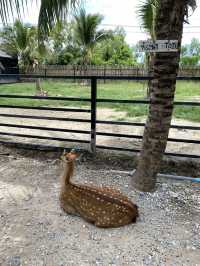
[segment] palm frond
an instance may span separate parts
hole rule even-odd
[[[193,10],[193,12],[196,8],[197,7],[196,0],[188,0],[188,6],[190,6]]]
[[[80,1],[81,0],[41,0],[41,4],[40,9],[38,24],[39,29],[39,33],[41,38],[46,36],[57,22],[65,19],[71,7],[74,10]]]
[[[100,25],[103,19],[103,16],[99,14],[87,14],[85,10],[86,9],[81,8],[74,16],[74,34],[75,40],[81,49],[83,58],[83,62],[86,63],[86,62],[90,65],[94,47],[97,43],[106,39],[109,35],[106,31],[98,30],[99,25]]]
[[[11,19],[9,18],[13,18],[14,16],[13,14],[17,12],[19,19],[22,13],[24,13],[25,8],[27,8],[27,3],[30,3],[30,1],[26,0],[1,0],[0,3],[0,17],[4,25],[5,24]],[[36,1],[38,0],[34,0]]]
[[[153,39],[155,36],[155,24],[156,16],[159,5],[159,0],[144,0],[146,1],[141,1],[140,5],[138,7],[137,12],[141,22],[141,25],[151,36]]]
[[[75,19],[75,37],[79,45],[86,46],[93,46],[96,41],[96,35],[97,37],[99,33],[102,34],[102,32],[97,30],[98,27],[103,19],[103,18],[104,17],[99,14],[86,14],[86,12],[85,10],[81,8],[78,13],[76,13],[74,17]]]
[[[64,19],[69,11],[70,8],[74,8],[82,1],[80,0],[41,0],[41,3],[39,17],[38,22],[39,30],[39,34],[41,39],[44,39],[45,37],[50,31],[57,21]],[[21,15],[25,13],[29,6],[30,8],[30,3],[34,2],[38,2],[38,0],[0,0],[0,18],[2,21],[4,25],[12,18],[13,19],[14,18],[14,14],[18,13],[18,18],[21,18]]]
[[[185,14],[186,17],[185,22],[188,23],[190,22],[188,22],[189,14],[189,9],[192,9],[192,14],[194,12],[197,6],[196,1],[197,0],[187,0],[187,4],[186,11],[185,10],[186,16]]]
[[[113,38],[113,35],[111,35],[110,31],[101,30],[99,31],[98,31],[95,37],[96,43],[98,41],[99,42],[109,39]]]

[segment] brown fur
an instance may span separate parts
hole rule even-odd
[[[82,217],[89,222],[94,224],[99,227],[117,227],[125,225],[136,221],[136,219],[138,216],[138,207],[134,204],[125,196],[118,191],[110,188],[105,187],[101,188],[93,187],[82,185],[73,184],[70,180],[73,174],[74,166],[74,161],[78,155],[77,153],[72,151],[72,152],[62,155],[65,162],[65,168],[64,173],[62,179],[61,191],[60,196],[60,203],[63,210],[70,214],[78,215]]]

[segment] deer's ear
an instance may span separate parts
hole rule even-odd
[[[81,151],[81,149],[77,147],[76,147],[72,149],[71,152],[76,153],[80,153]]]

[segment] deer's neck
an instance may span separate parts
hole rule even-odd
[[[74,163],[72,162],[67,162],[66,164],[65,162],[64,168],[63,179],[62,177],[63,185],[65,185],[66,186],[70,184],[70,179],[73,175],[74,169]]]

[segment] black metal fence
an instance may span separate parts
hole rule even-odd
[[[37,99],[44,100],[78,102],[88,102],[90,105],[90,109],[45,107],[41,107],[0,104],[0,108],[17,108],[25,110],[41,110],[41,114],[39,116],[20,114],[0,113],[0,117],[32,119],[36,119],[53,121],[53,120],[70,122],[89,123],[90,125],[90,130],[80,130],[49,127],[34,126],[28,125],[18,125],[11,123],[4,123],[0,122],[0,127],[6,127],[11,129],[16,128],[29,129],[45,131],[76,133],[90,135],[90,140],[72,139],[57,137],[42,136],[29,134],[13,133],[12,130],[6,132],[0,131],[0,136],[9,136],[42,140],[52,140],[65,143],[68,142],[90,144],[90,150],[94,153],[98,147],[98,149],[103,149],[124,151],[131,152],[139,152],[139,149],[135,149],[116,147],[101,145],[96,145],[96,136],[109,136],[115,138],[121,138],[141,140],[143,135],[120,134],[116,133],[108,133],[95,130],[98,124],[105,125],[123,125],[137,127],[144,127],[145,123],[136,122],[114,121],[97,120],[97,103],[107,103],[140,104],[149,105],[149,100],[127,100],[101,99],[97,98],[97,81],[100,79],[104,79],[104,77],[92,76],[80,76],[75,79],[85,79],[91,81],[91,98],[73,97],[64,97],[38,96],[22,95],[4,94],[0,93],[0,99],[6,98],[18,99]],[[43,116],[42,113],[43,110],[54,111],[84,113],[90,113],[90,119],[54,117],[48,116]],[[0,75],[0,79],[11,78],[23,79],[27,78],[31,79],[44,78],[42,75]],[[148,77],[133,77],[127,76],[119,77],[107,76],[106,79],[111,80],[148,80]],[[189,143],[198,145],[200,144],[200,140],[186,139],[168,138],[168,142],[185,143]],[[200,107],[200,102],[184,101],[176,101],[173,105],[192,106]],[[200,130],[200,126],[171,125],[171,128],[175,129]],[[34,145],[30,143],[26,145],[36,148],[52,148],[56,149],[65,148],[65,145],[61,146],[57,146],[34,144]],[[200,158],[200,155],[177,153],[165,153],[166,155],[193,158]],[[55,79],[74,79],[74,76],[45,76],[45,78]],[[21,142],[2,140],[0,138],[0,143],[5,144],[25,145]],[[200,77],[178,77],[179,80],[187,80],[200,81]]]
[[[30,67],[26,70],[26,74],[35,74],[51,76],[51,75],[62,76],[74,76],[72,77],[81,76],[98,76],[105,77],[110,76],[114,77],[121,76],[135,76],[139,77],[143,76],[147,76],[149,72],[147,68],[141,66],[137,66],[107,65],[54,65],[39,65],[36,67]],[[191,66],[180,66],[178,75],[181,76],[193,77],[194,76],[200,76],[200,67],[196,66],[195,67]]]

